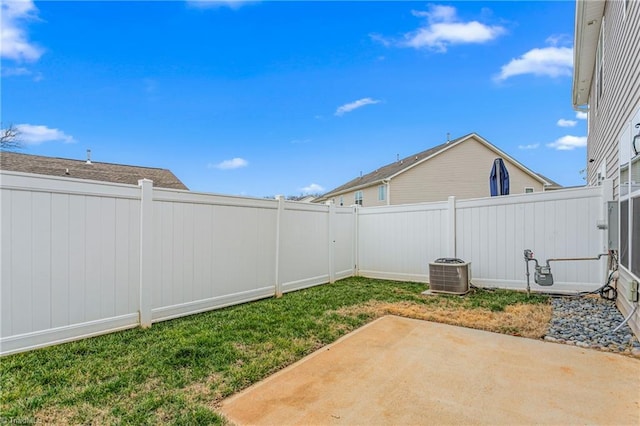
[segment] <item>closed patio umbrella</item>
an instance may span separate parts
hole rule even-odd
[[[509,174],[502,158],[496,158],[493,164],[490,175],[490,190],[491,196],[504,195],[509,195]]]

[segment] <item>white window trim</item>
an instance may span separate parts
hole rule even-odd
[[[595,78],[594,97],[595,95],[595,112],[597,117],[601,104],[602,96],[604,93],[604,89],[602,80],[603,72],[601,72],[602,68],[604,65],[604,41],[605,21],[605,17],[603,16],[601,21],[600,32],[598,36],[598,42],[596,48]]]
[[[618,147],[618,171],[619,193],[618,201],[620,213],[622,209],[622,202],[628,202],[627,207],[627,240],[628,244],[626,248],[629,265],[625,265],[621,262],[619,266],[632,276],[637,276],[631,270],[639,270],[637,266],[633,264],[633,200],[640,198],[640,182],[633,184],[632,173],[632,165],[640,160],[640,154],[634,155],[632,146],[633,142],[633,137],[638,134],[639,130],[635,128],[636,121],[640,121],[640,105],[635,108],[635,115],[625,122],[617,139]],[[628,182],[622,182],[622,160],[620,157],[624,148],[628,149],[628,162],[625,163],[629,177]],[[619,227],[618,232],[621,234],[623,224],[619,216]],[[622,250],[621,246],[618,250]]]
[[[535,188],[533,187],[532,187],[526,186],[528,187],[524,187],[524,193],[531,193],[535,192]]]
[[[363,191],[359,190],[361,191],[356,191],[354,194],[354,203],[361,206],[363,205]]]

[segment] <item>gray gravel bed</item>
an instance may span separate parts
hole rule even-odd
[[[640,350],[640,344],[627,323],[614,334],[613,330],[624,321],[624,317],[618,310],[613,302],[597,297],[584,297],[576,298],[559,297],[552,299],[553,313],[548,332],[544,339],[548,341],[564,343],[587,348],[592,348],[620,353],[637,354]]]

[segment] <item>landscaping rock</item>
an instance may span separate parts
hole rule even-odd
[[[544,339],[551,342],[560,342],[564,341],[568,344],[589,348],[632,354],[640,356],[640,344],[627,324],[614,333],[613,330],[625,320],[616,307],[615,302],[593,297],[557,297],[552,300],[553,314],[549,329]]]

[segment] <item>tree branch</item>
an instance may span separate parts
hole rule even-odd
[[[0,130],[0,150],[16,150],[22,148],[22,144],[19,138],[20,133],[18,129],[13,125],[9,125],[7,128]]]

